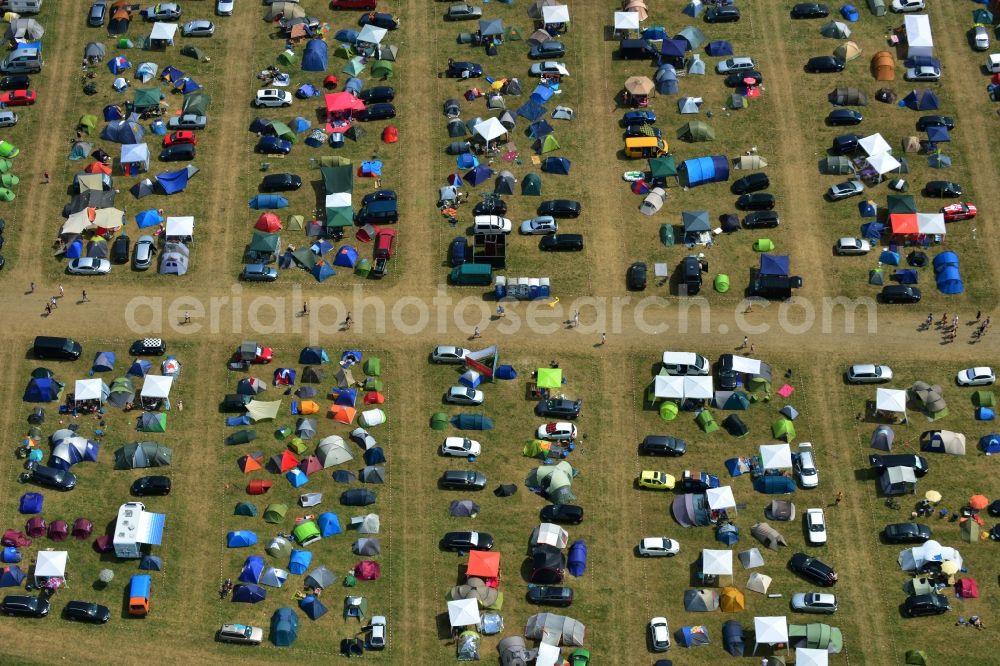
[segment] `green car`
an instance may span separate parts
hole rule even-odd
[[[571,653],[569,660],[570,666],[588,666],[590,662],[590,653],[588,649],[580,648]]]

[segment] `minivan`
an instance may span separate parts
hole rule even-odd
[[[651,136],[626,138],[624,152],[626,157],[631,158],[653,158],[663,156],[667,154],[668,146],[661,137]]]
[[[69,360],[77,360],[82,353],[82,348],[80,344],[69,338],[62,337],[42,336],[37,336],[34,341],[33,346],[33,356],[40,359]]]
[[[188,161],[195,158],[196,150],[194,145],[188,144],[179,144],[166,147],[159,153],[159,160],[167,162],[176,161]]]
[[[638,59],[651,59],[656,53],[656,51],[648,40],[642,39],[626,39],[620,41],[619,50],[620,57],[625,60]]]
[[[450,280],[452,284],[459,285],[475,285],[486,286],[491,284],[492,280],[492,267],[488,264],[465,263],[454,268],[450,274]]]
[[[702,282],[702,272],[700,260],[694,256],[688,256],[683,259],[680,269],[680,282],[683,289],[681,293],[688,295],[698,295]]]
[[[43,64],[43,59],[40,49],[33,47],[23,47],[13,50],[0,64],[0,72],[7,74],[35,73],[41,71]]]
[[[151,590],[151,575],[133,575],[130,581],[129,589],[128,614],[135,616],[147,616],[149,609]]]
[[[356,216],[356,222],[360,224],[381,224],[394,223],[398,221],[398,213],[397,202],[394,200],[381,200],[371,202],[363,206],[358,212]]]
[[[673,376],[706,376],[710,374],[710,365],[708,359],[699,354],[691,352],[678,352],[664,351],[661,361],[667,374]]]

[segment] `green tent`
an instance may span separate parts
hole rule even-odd
[[[202,90],[197,90],[185,95],[183,99],[182,110],[184,114],[191,114],[204,115],[207,113],[212,97]]]
[[[305,453],[308,447],[304,440],[299,437],[294,437],[288,442],[287,447],[289,450],[298,455]]]
[[[771,388],[770,380],[762,376],[754,376],[749,378],[747,383],[748,389],[754,392],[760,391],[769,392]]]
[[[245,444],[256,439],[257,435],[256,431],[252,429],[244,429],[233,433],[226,438],[225,443],[227,445],[234,445]]]
[[[187,45],[182,47],[180,51],[181,55],[193,58],[199,61],[203,61],[205,57],[204,52],[200,49],[191,45]]]
[[[0,159],[0,173],[7,173],[12,169],[13,165],[11,161],[7,159]],[[12,149],[14,147],[7,144]]]
[[[368,277],[372,267],[370,261],[366,258],[362,258],[357,263],[354,268],[354,274],[360,277]]]
[[[730,279],[728,275],[724,274],[718,274],[714,280],[714,287],[718,293],[725,293],[729,291],[730,287]]]
[[[354,226],[353,209],[349,206],[343,206],[341,207],[327,207],[325,210],[325,226],[328,228],[342,228]]]
[[[698,142],[714,140],[715,136],[714,130],[702,121],[691,121],[682,126],[678,131],[677,138],[691,142]]]
[[[140,417],[138,430],[142,432],[166,432],[167,428],[167,419],[165,413],[144,412]]]
[[[364,69],[364,63],[360,58],[354,57],[347,62],[341,72],[348,74],[350,76],[358,76]]]
[[[524,196],[541,196],[541,178],[536,173],[528,173],[523,177],[521,188],[521,194]]]
[[[292,257],[298,265],[306,270],[311,271],[314,267],[319,257],[307,247],[302,247],[292,252]]]
[[[660,240],[663,245],[671,248],[675,243],[674,229],[672,225],[668,224],[661,224],[659,232]]]
[[[280,240],[279,235],[259,231],[255,231],[252,236],[249,248],[250,252],[263,253],[277,253]]]
[[[534,458],[539,458],[545,460],[549,458],[552,454],[551,443],[536,439],[532,439],[527,441],[522,449],[522,453],[525,457]]]
[[[765,238],[761,238],[756,240],[753,245],[753,250],[757,252],[769,252],[775,250],[775,245],[773,241]]]
[[[256,517],[258,514],[258,509],[256,505],[250,502],[240,502],[236,504],[234,515],[250,517]]]
[[[325,194],[329,194],[349,192],[353,192],[353,171],[349,163],[348,165],[322,166],[320,170],[321,177],[323,181]]]
[[[554,134],[548,134],[542,139],[538,139],[538,152],[542,154],[554,151],[560,148],[560,145]]]
[[[364,371],[367,376],[380,376],[381,372],[381,360],[377,357],[369,357],[364,364]]]
[[[288,509],[287,505],[282,503],[276,503],[274,504],[270,504],[265,508],[263,516],[264,521],[270,523],[279,523],[283,521]]]
[[[363,389],[367,391],[380,391],[384,390],[384,385],[381,379],[373,377],[367,377],[364,383]]]
[[[448,415],[442,412],[437,412],[431,416],[430,427],[436,431],[442,431],[448,428],[449,420]]]
[[[369,616],[369,606],[366,598],[359,596],[346,596],[344,602],[344,618],[356,618],[360,621]]]
[[[719,427],[711,413],[707,410],[703,410],[698,413],[695,420],[699,427],[707,434],[717,431]]]
[[[537,368],[537,375],[536,384],[538,388],[551,389],[559,389],[562,385],[562,370],[559,368]]]
[[[794,425],[792,421],[785,418],[781,418],[772,425],[772,434],[776,439],[783,440],[790,443],[795,439],[796,433]]]
[[[324,155],[314,159],[318,159],[319,166],[324,167],[351,166],[352,162],[351,158],[340,155]]]
[[[270,121],[270,127],[276,136],[282,139],[295,143],[298,136],[284,122],[276,121]]]
[[[304,230],[304,215],[292,215],[288,217],[288,222],[285,228],[289,230],[296,231],[300,231]]]
[[[996,403],[996,397],[991,391],[985,390],[978,390],[972,396],[972,402],[975,407],[993,407]]]
[[[298,62],[298,57],[293,50],[287,49],[278,55],[277,60],[278,64],[285,66],[292,66]]]
[[[748,396],[744,393],[740,391],[721,391],[716,393],[715,406],[722,409],[732,411],[741,410],[745,410],[749,407],[750,401]]]
[[[97,116],[88,114],[81,117],[78,123],[77,129],[83,133],[89,135],[94,128],[95,130],[97,123]]]
[[[917,666],[928,666],[929,662],[926,652],[922,650],[910,650],[906,652],[905,659],[905,664]]]
[[[659,407],[659,414],[660,418],[666,421],[672,421],[677,417],[679,410],[678,405],[674,402],[670,401],[666,401]]]
[[[345,43],[339,44],[332,54],[335,56],[344,59],[349,60],[355,56],[354,52],[349,45]]]
[[[134,89],[133,103],[135,110],[140,112],[158,108],[161,100],[162,94],[159,87],[145,89],[139,88]]]
[[[677,177],[677,170],[674,158],[671,154],[663,157],[648,159],[648,165],[650,174],[650,178],[656,178]]]
[[[887,206],[889,214],[909,214],[916,213],[917,209],[914,196],[908,195],[893,194],[887,196]]]
[[[394,71],[393,62],[386,60],[376,60],[371,67],[371,72],[372,78],[376,78],[385,80],[391,77]]]
[[[299,544],[306,544],[322,538],[319,528],[314,520],[308,520],[298,524],[292,531],[292,535]]]
[[[8,188],[18,185],[20,180],[18,176],[8,173],[0,174],[0,186]],[[98,243],[101,241],[93,238],[91,242]],[[106,241],[103,242],[106,246]]]
[[[819,165],[819,173],[829,175],[844,175],[853,173],[854,169],[847,157],[842,155],[835,156],[827,156],[820,160]]]

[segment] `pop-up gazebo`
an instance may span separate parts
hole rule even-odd
[[[788,635],[787,618],[783,616],[754,617],[755,644],[754,653],[755,655],[758,648],[762,645],[774,646],[778,644],[783,644],[787,646],[788,640]]]

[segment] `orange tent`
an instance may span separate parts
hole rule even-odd
[[[477,577],[485,579],[490,578],[499,578],[500,574],[500,562],[501,556],[499,552],[476,551],[470,551],[466,574],[469,577]]]
[[[282,230],[282,224],[280,218],[272,212],[264,212],[258,219],[254,226],[255,229],[269,233],[273,233]]]
[[[237,461],[244,474],[247,474],[262,469],[259,459],[250,455],[244,455]]]
[[[398,129],[394,126],[390,125],[385,128],[382,133],[382,141],[388,144],[395,143],[398,141]]]
[[[385,398],[383,394],[377,391],[371,391],[366,394],[363,401],[366,404],[382,404],[385,402]]]
[[[879,81],[891,81],[895,79],[895,60],[891,53],[887,51],[880,51],[875,54],[871,62],[871,72],[875,79]]]
[[[332,405],[329,410],[328,416],[341,423],[348,424],[352,423],[356,414],[356,409],[352,407],[340,405]]]
[[[112,172],[112,168],[98,161],[95,161],[90,164],[84,169],[85,172],[91,174],[101,173],[110,175]]]
[[[319,410],[319,405],[315,401],[309,400],[303,400],[298,403],[297,413],[305,415],[316,414]]]

